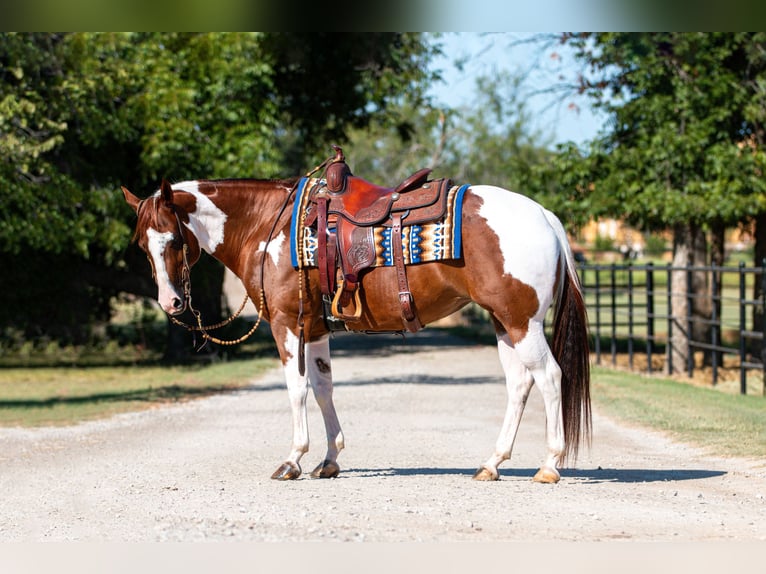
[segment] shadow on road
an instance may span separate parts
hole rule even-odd
[[[337,333],[332,335],[330,346],[332,356],[340,357],[358,354],[377,357],[386,357],[404,353],[422,351],[426,348],[462,347],[479,345],[479,343],[454,335],[445,330],[434,328],[419,331],[418,333],[390,334]]]
[[[595,469],[561,469],[562,479],[583,479],[576,481],[587,484],[613,482],[620,483],[667,482],[706,479],[726,475],[726,471],[710,470],[664,469],[603,469],[599,467]],[[341,477],[419,476],[462,475],[472,477],[476,470],[475,468],[402,468],[356,469],[352,468],[341,472]],[[500,469],[500,479],[517,478],[532,478],[539,469],[523,468]]]

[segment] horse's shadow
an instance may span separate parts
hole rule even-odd
[[[726,475],[727,471],[692,469],[616,469],[598,467],[594,469],[562,469],[560,472],[563,480],[569,478],[585,484],[616,482],[614,483],[670,482],[705,479]],[[382,468],[378,469],[360,468],[345,469],[341,476],[352,477],[411,476],[435,476],[458,475],[474,476],[476,468]],[[538,469],[534,468],[509,468],[499,470],[500,480],[521,478],[530,479],[534,476]]]

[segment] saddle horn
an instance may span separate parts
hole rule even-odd
[[[329,166],[326,169],[326,173],[327,189],[332,193],[339,193],[345,190],[347,177],[352,175],[350,169],[346,163],[342,148],[336,145],[333,145],[336,154]]]

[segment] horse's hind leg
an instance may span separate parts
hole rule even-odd
[[[321,340],[306,344],[307,373],[316,399],[322,414],[327,436],[327,453],[324,460],[312,471],[311,476],[315,478],[331,478],[337,476],[340,470],[336,460],[339,452],[344,446],[344,439],[333,401],[333,385],[329,344],[329,337],[325,336]]]
[[[562,415],[561,394],[562,371],[555,359],[545,338],[542,320],[533,319],[529,323],[528,331],[523,339],[514,345],[520,359],[531,372],[543,398],[546,417],[546,431],[547,455],[544,463],[534,477],[535,482],[554,483],[559,481],[560,475],[558,471],[565,453],[565,440]]]
[[[496,480],[499,475],[496,467],[503,461],[509,458],[524,408],[533,382],[538,385],[544,400],[546,416],[546,440],[548,453],[544,465],[539,469],[534,478],[536,482],[553,483],[558,482],[560,475],[557,469],[563,456],[565,447],[561,409],[561,371],[552,354],[545,339],[541,322],[531,320],[526,334],[521,340],[514,343],[508,333],[498,334],[498,349],[502,366],[505,372],[508,395],[508,405],[502,429],[497,441],[495,452],[482,466],[473,477],[478,480]]]
[[[481,466],[474,476],[475,480],[497,480],[499,476],[497,467],[504,461],[510,458],[514,442],[528,396],[534,381],[531,373],[520,359],[516,351],[511,344],[507,334],[498,333],[497,338],[498,351],[501,364],[505,374],[507,391],[507,407],[502,428],[497,440],[494,454]]]

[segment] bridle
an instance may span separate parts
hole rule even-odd
[[[219,329],[231,323],[241,314],[250,298],[247,293],[237,311],[226,319],[218,323],[210,325],[203,325],[201,313],[193,307],[191,292],[191,266],[189,262],[189,245],[185,236],[182,222],[176,206],[171,204],[170,207],[175,216],[182,249],[182,284],[184,301],[186,306],[196,319],[197,325],[189,325],[177,319],[172,315],[168,315],[171,322],[192,332],[199,332],[205,341],[197,350],[201,350],[208,340],[223,346],[232,346],[247,340],[258,328],[262,320],[265,303],[263,284],[263,258],[261,262],[261,284],[259,298],[258,318],[248,332],[236,339],[232,340],[221,339],[212,335],[207,331]]]

